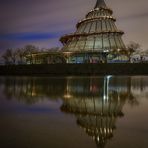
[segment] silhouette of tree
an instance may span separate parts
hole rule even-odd
[[[140,44],[132,41],[127,45],[127,56],[129,57],[129,61],[131,59],[131,55],[138,50],[141,46]]]
[[[22,64],[25,63],[25,59],[24,48],[18,48],[16,49],[17,55],[17,62],[18,64]]]
[[[15,64],[16,64],[17,52],[16,50],[12,49],[7,49],[6,52],[2,55],[2,59],[3,58],[6,65]]]
[[[26,58],[24,57],[29,56],[29,60],[31,64],[33,63],[32,59],[33,61],[32,54],[35,53],[39,52],[39,48],[33,45],[26,45],[23,50],[22,53],[23,57]]]

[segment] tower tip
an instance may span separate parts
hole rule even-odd
[[[95,8],[106,7],[107,7],[104,0],[97,0],[95,7]]]

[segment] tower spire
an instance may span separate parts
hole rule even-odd
[[[107,7],[104,1],[105,0],[97,0],[95,7],[96,8],[103,7]]]

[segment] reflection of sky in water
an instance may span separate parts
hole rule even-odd
[[[33,105],[27,105],[23,103],[14,101],[8,101],[4,100],[4,102],[3,100],[1,104],[3,105],[0,105],[0,111],[5,112],[27,112],[42,113],[49,112],[47,113],[53,112],[51,113],[56,113],[58,109],[59,106],[60,108],[61,101],[57,101],[55,102],[49,101],[39,102]]]
[[[92,113],[96,114],[96,118],[101,119],[105,119],[104,121],[111,120],[106,118],[109,114],[106,112],[114,113],[113,111],[117,112],[117,105],[118,107],[118,111],[123,113],[123,117],[115,113],[115,121],[113,125],[115,124],[115,129],[113,129],[113,136],[111,139],[107,138],[104,140],[106,141],[105,148],[139,148],[137,147],[147,148],[148,143],[147,139],[148,135],[148,121],[147,117],[148,109],[148,77],[110,77],[109,79],[105,77],[88,77],[82,78],[80,77],[72,78],[18,78],[14,77],[10,78],[0,78],[0,120],[1,118],[0,127],[1,134],[0,137],[0,147],[12,147],[21,148],[34,147],[39,148],[43,147],[66,148],[77,148],[75,147],[95,148],[96,145],[92,137],[88,135],[89,131],[85,131],[86,123],[95,125],[96,122],[91,121],[87,121],[87,116],[91,117],[91,119],[95,119]],[[104,116],[100,113],[99,107],[104,106]],[[109,108],[108,104],[112,104],[112,112]],[[109,99],[103,99],[104,96]],[[83,115],[84,111],[88,113],[84,114]],[[82,122],[85,118],[85,123]],[[101,128],[106,125],[104,125],[99,128]]]

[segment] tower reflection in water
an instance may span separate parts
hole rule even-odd
[[[132,95],[130,91],[131,89],[131,80],[129,76],[129,78],[117,79],[112,79],[112,77],[111,76],[107,76],[102,79],[96,79],[94,78],[86,79],[85,82],[81,82],[81,79],[68,79],[67,84],[67,88],[66,92],[64,96],[64,102],[61,108],[62,111],[68,113],[74,114],[77,120],[77,125],[78,125],[83,128],[86,133],[94,140],[99,148],[101,148],[105,147],[107,140],[112,138],[113,136],[113,132],[116,128],[116,120],[124,115],[122,111],[122,109],[126,101],[126,100],[130,100],[133,102],[137,102],[133,95]]]
[[[49,100],[53,101],[60,98],[62,101],[61,111],[67,113],[71,113],[69,114],[75,115],[77,122],[78,126],[82,127],[87,134],[96,142],[97,146],[101,148],[104,147],[108,140],[113,137],[113,133],[116,128],[117,119],[124,116],[123,111],[123,107],[126,102],[130,103],[132,105],[137,105],[140,97],[137,93],[138,91],[140,95],[148,95],[145,89],[148,85],[148,81],[147,77],[117,77],[108,76],[104,77],[88,77],[84,78],[80,77],[70,78],[30,78],[32,77],[22,78],[17,77],[9,78],[4,78],[0,79],[0,89],[6,97],[8,99],[15,99],[26,104],[33,104],[43,100]]]

